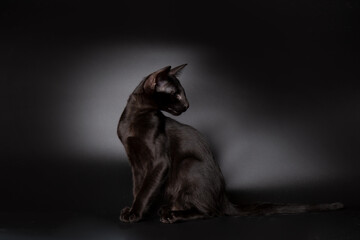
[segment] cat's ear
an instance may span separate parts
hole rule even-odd
[[[144,88],[147,92],[151,92],[155,90],[157,84],[162,80],[166,80],[168,77],[171,67],[172,66],[167,66],[155,72],[148,76],[144,84]]]
[[[169,75],[178,76],[176,77],[180,76],[181,73],[183,69],[187,64],[183,64],[181,65],[176,67],[170,70]]]

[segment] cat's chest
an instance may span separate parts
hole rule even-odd
[[[118,134],[120,139],[124,144],[128,138],[132,138],[137,137],[135,138],[147,139],[152,137],[157,131],[158,133],[158,119],[151,114],[136,114],[138,115],[133,114],[135,115],[123,116],[121,117],[118,128]]]

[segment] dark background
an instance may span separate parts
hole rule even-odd
[[[210,2],[200,4],[184,1],[148,2],[130,1],[59,1],[0,1],[0,78],[1,116],[0,209],[3,214],[3,229],[26,222],[6,220],[6,216],[25,212],[94,214],[116,218],[121,208],[131,203],[131,177],[124,150],[116,135],[117,122],[129,95],[144,76],[167,65],[189,64],[180,78],[190,102],[190,109],[177,119],[199,129],[211,143],[226,180],[231,198],[235,201],[316,202],[342,201],[348,206],[356,208],[359,202],[360,136],[359,45],[359,2],[330,0]]]

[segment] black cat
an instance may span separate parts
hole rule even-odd
[[[338,203],[314,205],[292,205],[288,204],[278,205],[263,204],[246,207],[236,207],[228,199],[225,192],[225,184],[223,176],[219,167],[213,156],[208,144],[198,131],[191,127],[180,123],[163,115],[162,110],[177,116],[187,110],[189,106],[184,90],[177,77],[186,64],[173,68],[169,66],[152,73],[141,82],[130,96],[120,119],[118,127],[118,135],[125,148],[132,168],[133,184],[133,193],[134,199],[131,207],[126,207],[121,211],[120,220],[124,222],[135,222],[141,219],[155,197],[161,195],[164,203],[159,212],[161,222],[166,223],[194,219],[228,215],[238,216],[243,215],[285,213],[296,213],[310,211],[341,209],[342,204]]]

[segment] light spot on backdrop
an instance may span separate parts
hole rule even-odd
[[[176,66],[185,63],[189,64],[185,72],[184,70],[182,83],[187,89],[191,89],[191,76],[195,76],[199,65],[203,62],[199,53],[199,47],[195,50],[186,46],[180,47],[174,47],[170,45],[148,45],[126,44],[126,47],[116,45],[116,44],[105,46],[95,46],[77,59],[77,64],[73,68],[69,77],[65,88],[66,100],[62,102],[63,111],[67,117],[62,136],[67,143],[68,150],[76,155],[100,157],[120,158],[124,159],[125,155],[123,147],[118,139],[116,132],[118,121],[127,101],[128,97],[134,89],[145,76],[156,70],[168,65]]]
[[[185,89],[190,102],[190,110],[175,119],[199,129],[209,140],[214,148],[218,160],[221,166],[229,188],[254,188],[258,187],[286,185],[297,183],[316,181],[323,178],[328,170],[323,168],[327,156],[307,144],[308,136],[302,132],[290,121],[280,126],[275,123],[266,121],[262,112],[255,109],[259,101],[259,94],[246,88],[246,84],[242,85],[242,81],[248,81],[240,74],[241,70],[236,69],[236,74],[219,71],[211,60],[211,49],[196,47],[164,45],[148,45],[126,44],[126,47],[111,44],[107,46],[96,46],[87,51],[78,58],[65,87],[66,99],[62,104],[65,122],[61,138],[65,140],[68,151],[74,154],[100,161],[107,159],[113,159],[117,161],[126,160],[124,149],[117,136],[116,131],[119,118],[126,104],[128,97],[143,77],[162,67],[169,65],[175,66],[185,63],[189,64],[180,79]]]

